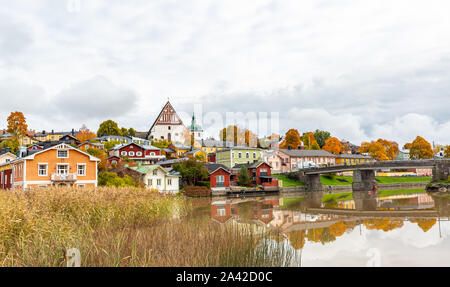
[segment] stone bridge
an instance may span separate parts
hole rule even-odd
[[[421,168],[432,168],[433,173],[432,182],[442,180],[447,180],[450,174],[450,159],[431,159],[427,160],[402,160],[384,161],[355,165],[337,165],[304,169],[299,172],[299,180],[305,182],[307,191],[322,191],[323,187],[319,175],[340,172],[353,171],[353,182],[352,187],[353,191],[362,191],[373,190],[376,185],[375,171],[385,169],[398,169]]]

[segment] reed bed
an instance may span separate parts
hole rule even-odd
[[[77,247],[81,254],[81,265],[98,267],[111,266],[288,266],[293,254],[281,245],[274,245],[273,241],[268,239],[270,234],[264,231],[257,233],[251,228],[213,222],[207,217],[191,217],[191,201],[186,201],[183,197],[170,195],[161,195],[149,190],[132,188],[113,188],[109,187],[89,190],[80,190],[65,188],[53,188],[29,191],[0,191],[0,266],[66,266],[66,250]]]

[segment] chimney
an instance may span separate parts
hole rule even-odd
[[[42,132],[42,134],[44,134],[45,136],[46,133],[44,129]]]
[[[76,135],[75,134],[75,132],[73,128],[72,130],[72,136]]]
[[[54,130],[52,128],[51,134],[54,134]]]

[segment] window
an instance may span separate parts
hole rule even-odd
[[[167,183],[170,187],[172,184],[172,179],[168,179],[167,182]]]
[[[46,188],[48,186],[46,185],[38,185],[38,188]]]
[[[126,151],[122,151],[121,154],[123,156],[127,156],[127,152]]]
[[[57,165],[57,174],[60,175],[68,175],[69,167],[68,165]]]
[[[161,186],[161,179],[157,179],[157,185],[160,186]]]
[[[48,165],[46,164],[38,164],[38,175],[41,176],[47,176]]]
[[[217,211],[217,216],[224,216],[226,215],[226,211],[225,208],[218,208]]]
[[[249,152],[246,152],[246,158],[249,158]]]
[[[256,152],[253,152],[253,157],[255,160],[256,156]]]
[[[10,161],[10,159],[6,159],[6,161],[4,162],[9,163]]]
[[[129,156],[133,156],[136,154],[132,151],[128,152]]]
[[[150,156],[155,156],[155,154],[156,153],[152,152],[151,151]]]
[[[80,189],[82,189],[86,186],[83,184],[79,184],[76,186]]]
[[[142,156],[142,152],[136,152],[136,156]]]
[[[151,186],[152,186],[152,181],[153,183],[152,179],[148,179],[148,185]]]
[[[238,154],[238,158],[242,158],[242,155],[240,151]]]
[[[86,149],[89,149],[89,145],[86,145]]]
[[[84,164],[78,164],[77,167],[77,175],[80,176],[85,176],[86,174],[86,165]]]
[[[68,151],[66,150],[58,150],[57,153],[57,158],[68,158]]]

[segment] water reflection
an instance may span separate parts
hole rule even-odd
[[[321,246],[328,250],[328,246],[333,246],[334,251],[339,250],[338,246],[346,246],[350,241],[357,246],[383,245],[393,241],[404,240],[402,236],[407,236],[409,241],[402,242],[405,247],[415,242],[418,237],[421,241],[416,245],[422,245],[427,241],[432,242],[445,239],[446,235],[445,231],[449,231],[450,199],[431,196],[424,192],[399,194],[384,196],[380,196],[371,192],[355,192],[351,194],[336,196],[315,192],[290,196],[270,196],[247,198],[230,198],[212,199],[210,206],[210,216],[212,220],[222,224],[250,224],[258,226],[259,230],[275,230],[280,232],[271,239],[280,244],[288,244],[296,250],[302,250],[311,244],[312,251]],[[386,242],[379,241],[383,233],[390,234]],[[355,266],[355,257],[352,257],[350,265]],[[397,245],[396,252],[400,252],[401,248]],[[445,244],[450,245],[449,240],[445,240]],[[401,256],[411,256],[406,252]],[[444,265],[450,265],[450,261],[446,261]],[[372,237],[378,239],[371,243]],[[318,250],[318,255],[324,250]],[[448,253],[448,249],[441,250]],[[335,262],[329,260],[325,263]]]

